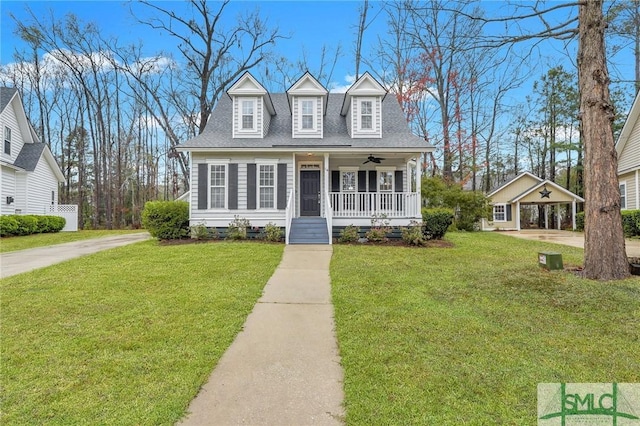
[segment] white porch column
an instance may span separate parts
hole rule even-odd
[[[515,214],[516,220],[516,228],[519,232],[521,230],[520,217],[520,204],[519,200],[516,204],[516,216]]]
[[[635,171],[635,177],[636,199],[636,209],[640,209],[640,169]]]
[[[329,153],[324,153],[323,171],[324,173],[324,190],[321,195],[322,196],[321,203],[324,207],[327,198],[326,194],[328,194],[330,186],[329,185]],[[328,210],[327,206],[325,206],[324,210],[326,218],[326,213]]]
[[[297,205],[296,198],[298,193],[297,188],[297,184],[298,170],[296,160],[296,154],[292,153],[292,181],[293,189],[292,193],[293,201],[292,199],[293,207],[292,216],[297,218]]]
[[[572,202],[572,228],[574,232],[576,229],[576,201],[575,198]]]
[[[555,207],[557,211],[556,217],[557,219],[557,229],[560,230],[561,230],[561,223],[560,210],[560,206],[559,204],[555,206]]]
[[[421,195],[421,187],[422,165],[422,154],[420,154],[416,159],[416,192]],[[422,207],[421,203],[420,205],[420,209]]]
[[[548,218],[548,206],[546,203],[544,206],[545,225],[545,229],[549,229]]]

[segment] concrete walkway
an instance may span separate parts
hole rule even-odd
[[[343,423],[343,375],[336,341],[331,300],[329,268],[332,250],[328,245],[290,245],[285,247],[282,261],[266,285],[263,295],[249,315],[242,331],[222,357],[205,385],[189,407],[189,415],[182,421],[181,425],[339,425]]]
[[[77,241],[55,245],[4,253],[0,254],[0,278],[5,278],[14,275],[49,266],[60,262],[104,250],[145,240],[151,238],[147,232],[139,232]]]
[[[502,234],[519,238],[560,244],[582,248],[584,247],[584,234],[577,232],[554,230],[525,230],[521,231],[495,231]],[[625,239],[626,252],[628,257],[640,257],[640,240]]]

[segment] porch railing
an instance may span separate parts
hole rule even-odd
[[[399,193],[391,192],[387,193],[383,192],[369,193],[353,193],[329,192],[330,202],[330,206],[333,211],[333,217],[365,217],[369,218],[374,215],[384,215],[388,218],[393,218],[420,217],[420,198],[418,192],[405,192]]]

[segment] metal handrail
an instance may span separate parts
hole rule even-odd
[[[290,235],[291,225],[293,217],[293,188],[289,192],[289,198],[287,202],[286,212],[285,227],[285,242],[288,246]]]
[[[328,235],[329,245],[332,245],[332,227],[333,209],[332,211],[330,196],[328,192],[325,192],[325,207],[326,205],[325,212],[326,220]]]

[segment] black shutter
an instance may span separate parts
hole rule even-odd
[[[367,186],[367,175],[366,171],[362,170],[358,171],[358,192],[366,192]]]
[[[256,199],[257,201],[256,192],[256,163],[248,163],[247,166],[247,209],[256,209]]]
[[[238,210],[238,163],[233,163],[228,165],[228,183],[229,181],[228,190],[228,208],[232,210]]]
[[[209,165],[205,163],[199,163],[198,166],[198,198],[197,207],[200,211],[208,208],[207,204],[208,198],[208,173]]]
[[[512,206],[510,205],[506,205],[506,219],[507,221],[511,221],[512,219]]]
[[[277,191],[277,209],[286,209],[287,187],[287,164],[285,163],[278,164],[277,175],[278,184]]]
[[[340,192],[340,172],[335,170],[331,172],[331,192]]]
[[[375,171],[369,171],[369,192],[377,192],[377,172]]]
[[[403,192],[403,171],[397,171],[399,170],[395,171],[395,192]]]

